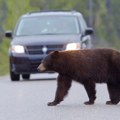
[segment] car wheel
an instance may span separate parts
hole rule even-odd
[[[30,74],[22,74],[22,78],[25,79],[29,79],[30,78]]]
[[[20,75],[18,74],[13,73],[15,72],[10,71],[10,75],[11,81],[19,81],[20,79]]]

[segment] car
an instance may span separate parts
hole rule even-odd
[[[10,29],[5,32],[5,36],[11,39],[11,43],[9,49],[9,55],[10,73],[10,77],[12,81],[18,81],[20,80],[20,76],[21,74],[23,79],[30,79],[30,75],[36,73],[38,73],[37,68],[43,58],[48,54],[53,51],[60,50],[58,51],[65,50],[70,50],[92,48],[91,35],[93,33],[93,29],[88,27],[84,19],[82,14],[79,12],[71,10],[66,11],[58,10],[49,10],[47,11],[40,11],[30,12],[25,14],[20,17],[15,27],[13,33]],[[47,72],[51,72],[53,71],[49,71]]]

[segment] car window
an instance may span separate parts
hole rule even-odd
[[[80,29],[77,17],[73,16],[43,16],[41,17],[30,17],[21,19],[21,20],[16,30],[15,35],[20,36],[29,35],[33,35],[50,34],[76,34],[80,33]]]
[[[80,23],[79,21],[82,33],[84,33],[87,28],[87,25],[82,15],[81,17],[80,15],[79,19]]]

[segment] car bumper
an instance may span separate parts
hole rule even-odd
[[[22,74],[39,73],[38,72],[37,68],[41,62],[43,58],[44,57],[35,57],[31,56],[27,57],[11,56],[10,59],[10,70],[15,73]]]

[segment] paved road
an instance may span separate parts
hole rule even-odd
[[[32,80],[23,81],[15,82],[11,82],[9,77],[8,76],[4,77],[0,77],[0,120],[120,120],[120,104],[116,105],[108,106],[110,105],[105,105],[106,100],[108,100],[108,96],[107,89],[105,85],[97,85],[97,99],[95,105],[87,106],[82,103],[88,99],[85,91],[83,87],[77,83],[73,82],[73,84],[66,99],[59,105],[54,107],[48,107],[46,103],[52,100],[53,100],[56,87],[56,79],[52,80],[48,78],[56,78],[56,75],[52,75],[44,74],[41,75],[36,75],[32,76]],[[45,76],[47,80],[43,79]],[[40,78],[42,79],[37,79]]]

